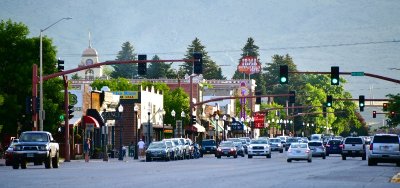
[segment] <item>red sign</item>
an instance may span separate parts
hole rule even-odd
[[[255,113],[254,118],[254,128],[258,128],[259,129],[264,128],[264,122],[265,114],[259,113]]]
[[[243,73],[250,74],[259,73],[261,70],[261,65],[256,57],[248,56],[242,58],[240,64],[238,66],[238,71]]]

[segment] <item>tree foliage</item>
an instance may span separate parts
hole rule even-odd
[[[91,87],[95,90],[102,90],[100,89],[104,86],[108,86],[111,91],[138,91],[138,85],[132,84],[128,79],[124,78],[118,78],[116,79],[104,80],[100,79],[96,79],[91,85]]]
[[[392,94],[386,95],[391,99],[389,102],[388,107],[388,111],[390,112],[394,112],[395,114],[394,116],[388,115],[389,121],[389,123],[388,121],[390,127],[395,127],[399,125],[400,123],[400,93],[396,94],[397,95]]]
[[[163,63],[153,62],[155,63],[150,63],[149,68],[148,66],[146,78],[152,79],[165,78],[176,78],[176,74],[174,70],[171,68],[172,64],[173,63]],[[156,55],[154,56],[153,56],[152,60],[160,60],[160,58]]]
[[[3,19],[0,23],[0,95],[4,97],[4,102],[0,111],[0,125],[4,125],[0,133],[16,135],[17,131],[32,130],[33,124],[31,115],[26,113],[26,98],[32,96],[32,68],[33,64],[39,64],[39,47],[40,40],[38,37],[28,38],[29,30],[23,23],[17,23],[10,20],[5,21]],[[44,130],[54,132],[59,125],[59,117],[63,112],[63,93],[59,91],[63,90],[62,82],[58,77],[44,82],[43,86],[44,94],[44,109],[46,113],[46,117],[44,121]],[[56,67],[57,62],[56,55],[56,47],[52,45],[52,40],[44,36],[43,39],[43,76],[57,72]]]
[[[138,78],[137,64],[117,64],[111,66],[115,69],[114,70],[111,74],[112,79],[113,78],[119,78],[119,77],[132,79],[134,78]],[[128,41],[124,43],[123,42],[121,51],[119,51],[116,60],[121,60],[119,61],[128,60],[136,60],[136,56],[134,52],[134,48],[132,44]]]

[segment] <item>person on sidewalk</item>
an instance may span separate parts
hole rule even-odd
[[[139,153],[141,155],[139,155],[141,158],[144,157],[144,152],[145,144],[141,138],[139,142],[138,141]]]
[[[85,159],[85,162],[89,162],[89,158],[90,146],[90,138],[87,138],[85,142],[83,147]]]

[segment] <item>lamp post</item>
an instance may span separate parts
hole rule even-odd
[[[292,120],[289,121],[289,122],[292,126],[292,136],[296,135],[295,134],[294,129],[294,124]]]
[[[135,116],[136,132],[136,137],[135,150],[135,154],[134,159],[138,159],[138,144],[139,138],[138,138],[139,136],[138,131],[139,133],[138,122],[138,116],[137,116],[139,108],[136,104],[134,107]]]
[[[171,116],[172,115],[174,119],[173,126],[173,137],[177,137],[175,136],[175,132],[176,121],[175,117],[176,113],[173,109],[171,112]]]
[[[223,119],[224,130],[223,133],[223,140],[226,141],[226,133],[227,129],[226,122],[227,118],[226,115],[223,115],[222,119]]]
[[[161,111],[162,115],[162,119],[163,117],[162,122],[163,126],[162,139],[165,139],[165,125],[164,120],[166,112],[164,109]]]
[[[40,73],[40,102],[39,119],[40,125],[39,130],[42,131],[43,131],[43,122],[44,118],[43,105],[43,57],[42,53],[43,49],[42,38],[44,30],[45,31],[56,24],[63,20],[68,20],[73,18],[69,17],[66,17],[60,19],[44,29],[41,29],[40,32],[40,71],[39,69]]]
[[[122,142],[122,136],[123,126],[121,122],[118,123],[120,123],[119,127],[120,125],[120,143],[119,158],[118,160],[123,160],[123,156],[122,149],[123,149]],[[118,108],[116,108],[116,115],[119,122],[121,119],[122,114],[123,110],[123,106],[121,105],[120,104]]]
[[[150,104],[148,108],[148,114],[147,112],[148,116],[148,137],[147,135],[148,139],[147,146],[149,146],[151,142],[151,137],[150,139],[151,135],[150,130],[151,132],[150,125],[150,115],[151,111],[150,113],[151,108],[150,110]]]
[[[182,139],[182,134],[185,135],[183,134],[184,122],[185,113],[183,110],[181,113],[182,122],[181,131],[181,135],[180,135]]]
[[[251,134],[251,138],[255,138],[254,127],[254,117],[251,117],[250,120]]]
[[[218,126],[219,115],[217,113],[215,117],[216,123],[216,141],[218,144],[218,134],[219,136],[218,128],[219,124]]]
[[[243,137],[244,126],[243,121],[244,123],[244,117],[241,117],[240,120],[243,125],[242,135]]]

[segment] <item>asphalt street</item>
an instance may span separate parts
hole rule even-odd
[[[312,163],[301,161],[286,162],[286,153],[273,152],[272,158],[268,159],[264,157],[255,157],[251,159],[240,157],[236,159],[232,157],[223,157],[219,160],[211,154],[199,159],[172,161],[166,162],[162,161],[146,162],[125,158],[123,162],[111,158],[108,163],[101,160],[91,160],[88,164],[81,160],[62,163],[59,169],[46,169],[42,166],[29,165],[27,169],[14,170],[9,166],[0,166],[0,175],[1,187],[86,187],[142,187],[189,187],[193,188],[227,187],[305,187],[309,188],[316,187],[380,187],[400,187],[395,183],[390,183],[390,179],[400,171],[400,167],[396,167],[395,164],[378,164],[378,166],[368,166],[367,161],[363,161],[359,158],[349,158],[343,161],[339,155],[331,155],[324,160],[320,158],[313,158]]]

